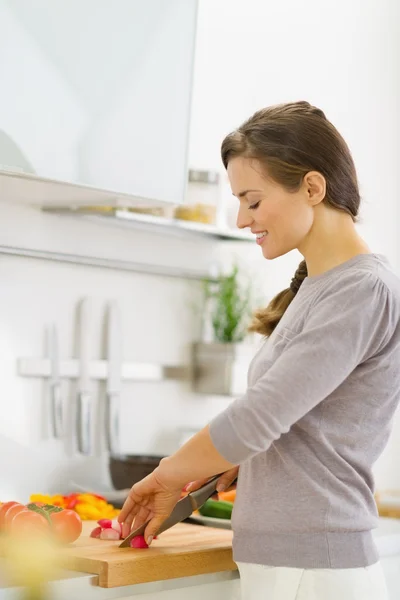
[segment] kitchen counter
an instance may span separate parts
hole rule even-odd
[[[134,600],[185,600],[189,597],[193,600],[204,600],[205,595],[208,600],[218,600],[222,597],[228,600],[236,600],[240,599],[239,590],[239,576],[233,562],[231,569],[218,572],[218,563],[213,563],[212,572],[205,572],[203,567],[202,574],[195,574],[133,585],[126,585],[118,587],[106,588],[99,586],[99,576],[95,574],[74,572],[65,570],[59,579],[48,584],[50,600],[74,600],[81,597],[87,600],[115,600],[125,598],[134,598]],[[378,529],[374,531],[374,535],[388,583],[390,600],[397,598],[400,585],[400,520],[381,518]],[[0,576],[0,600],[21,600],[21,589],[2,587]],[[156,579],[159,575],[157,568],[157,553],[154,553],[154,559],[153,571]],[[200,549],[189,558],[190,552],[185,558],[189,563],[202,553]],[[90,529],[94,524],[85,523],[85,530]],[[144,550],[136,552],[148,553],[152,550]],[[217,560],[219,549],[213,557]],[[194,568],[192,564],[189,568],[192,574]],[[180,527],[193,527],[197,526],[183,525]],[[110,542],[98,542],[106,544]]]

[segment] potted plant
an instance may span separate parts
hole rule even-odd
[[[235,263],[229,273],[219,273],[215,278],[203,281],[204,289],[203,318],[203,340],[194,344],[194,391],[214,395],[236,395],[242,393],[246,389],[247,369],[252,354],[246,341],[248,333],[247,329],[251,316],[253,304],[252,284]]]

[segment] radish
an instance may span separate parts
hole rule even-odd
[[[111,523],[110,527],[119,533],[120,537],[122,532],[122,527],[120,523],[119,523],[117,519],[113,519],[111,522]]]
[[[130,542],[130,546],[133,548],[140,549],[145,549],[149,547],[145,540],[144,536],[140,535],[133,537]]]
[[[106,528],[108,529],[103,529],[100,534],[100,539],[105,540],[118,540],[120,539],[120,535],[118,532],[111,528]]]
[[[97,521],[98,525],[103,529],[111,528],[112,526],[112,521],[109,519],[101,519]]]
[[[101,531],[102,533],[102,529],[99,525],[99,527],[94,528],[90,534],[91,539],[92,538],[96,538],[99,539],[100,537]]]

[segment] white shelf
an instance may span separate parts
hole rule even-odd
[[[36,207],[48,212],[73,216],[95,220],[100,220],[111,225],[141,229],[170,235],[189,236],[195,235],[217,240],[254,242],[254,235],[236,229],[220,228],[214,225],[131,212],[127,208],[155,208],[169,209],[173,206],[151,199],[138,197],[71,183],[48,179],[25,173],[8,172],[0,169],[0,198],[2,202],[11,203],[18,203]],[[105,211],[106,206],[114,209],[109,212]],[[92,207],[98,207],[97,211]]]
[[[225,229],[219,228],[213,225],[190,221],[176,219],[138,213],[125,210],[117,210],[108,213],[99,211],[87,210],[81,207],[77,208],[61,207],[46,207],[42,210],[57,214],[64,214],[87,218],[92,220],[104,222],[112,225],[151,231],[170,235],[187,236],[195,235],[222,240],[254,242],[254,235],[238,230]]]

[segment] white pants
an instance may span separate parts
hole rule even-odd
[[[279,567],[272,567],[238,562],[240,576],[241,600],[389,600],[383,571],[379,562],[366,568],[342,569],[306,569]]]

